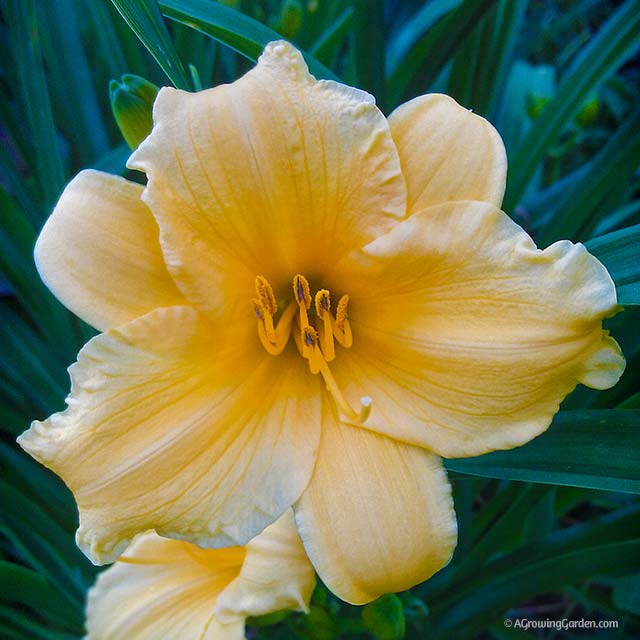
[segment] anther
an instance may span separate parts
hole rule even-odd
[[[335,338],[343,347],[348,348],[352,346],[353,341],[351,329],[348,317],[348,310],[349,296],[346,294],[341,297],[338,303],[335,322],[334,331]]]
[[[293,280],[293,289],[295,298],[300,305],[304,305],[305,309],[309,309],[311,305],[311,299],[309,283],[303,275],[297,274]]]
[[[266,313],[272,316],[277,312],[277,303],[271,286],[264,276],[257,276],[255,282],[255,288],[259,300]]]
[[[302,330],[302,334],[303,340],[305,345],[309,347],[315,347],[317,344],[317,332],[311,326],[307,326]]]
[[[348,294],[344,294],[339,300],[336,312],[336,324],[337,328],[343,331],[345,323],[348,319],[348,306],[349,298]]]
[[[315,300],[315,305],[316,313],[321,323],[318,328],[319,332],[319,337],[322,351],[326,361],[331,362],[335,357],[335,352],[331,313],[330,312],[331,305],[330,298],[330,291],[323,289],[316,293]]]
[[[254,310],[254,314],[255,314],[257,320],[264,321],[264,314],[262,306],[259,300],[253,298],[252,302]]]
[[[322,289],[317,292],[315,296],[315,306],[318,317],[322,317],[324,313],[330,311],[330,293],[327,289]]]

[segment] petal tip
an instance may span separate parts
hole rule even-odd
[[[284,40],[277,40],[267,44],[264,49],[258,60],[258,65],[274,66],[293,74],[298,79],[313,79],[310,73],[307,65],[301,52],[290,43]]]
[[[583,372],[579,379],[580,383],[596,390],[604,390],[613,387],[620,379],[626,368],[626,361],[619,345],[613,338],[609,336],[608,331],[603,331],[602,342],[585,363]]]
[[[106,543],[104,538],[99,536],[97,532],[89,530],[83,523],[82,512],[80,518],[80,525],[76,533],[75,539],[78,547],[89,560],[96,566],[100,566],[115,563],[127,548],[131,542],[133,538],[119,538]]]

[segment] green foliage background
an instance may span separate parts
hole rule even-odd
[[[430,91],[443,91],[494,122],[506,142],[510,166],[505,209],[544,246],[561,237],[584,241],[612,272],[624,311],[609,322],[627,357],[628,369],[616,388],[601,393],[580,388],[567,399],[549,432],[524,447],[473,459],[448,461],[460,527],[460,543],[452,563],[429,582],[399,596],[389,596],[364,608],[349,607],[318,587],[310,615],[289,614],[253,621],[248,637],[282,639],[393,638],[518,638],[640,637],[640,330],[640,197],[640,65],[640,1],[589,0],[226,0],[89,0],[2,0],[0,24],[0,290],[0,447],[2,519],[0,523],[0,637],[63,640],[83,637],[84,597],[97,572],[75,547],[76,508],[63,483],[20,451],[14,441],[32,420],[62,408],[68,387],[67,366],[93,331],[67,312],[41,284],[31,258],[35,238],[66,182],[80,169],[89,166],[123,175],[128,151],[111,115],[108,82],[128,73],[191,90],[233,80],[249,68],[266,42],[284,36],[303,49],[316,76],[336,78],[371,91],[386,114],[405,99]],[[503,618],[619,620],[618,631],[524,631],[503,626]]]

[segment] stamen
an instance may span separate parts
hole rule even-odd
[[[344,294],[339,300],[336,312],[336,326],[340,331],[344,331],[345,322],[347,322],[348,318],[348,306],[349,298],[348,294]]]
[[[299,304],[304,304],[305,309],[309,309],[311,305],[311,299],[309,283],[303,275],[297,274],[293,280],[293,285],[294,295]]]
[[[315,298],[315,306],[318,317],[322,317],[325,312],[330,311],[330,292],[325,289],[321,289],[316,293]]]
[[[276,338],[273,322],[273,316],[277,310],[277,305],[273,291],[268,281],[262,276],[257,276],[255,282],[255,288],[258,299],[253,300],[254,309],[260,325],[261,323],[270,343],[274,342]]]
[[[309,283],[305,277],[297,273],[293,280],[293,289],[294,297],[297,302],[299,309],[299,322],[302,329],[309,325],[309,321],[307,311],[311,305],[311,299]]]
[[[261,304],[259,300],[253,298],[252,302],[256,319],[260,321],[264,321],[264,311]]]
[[[330,294],[328,290],[322,289],[316,293],[315,302],[316,313],[322,324],[318,329],[321,348],[323,354],[326,361],[330,362],[335,359],[335,354],[334,339],[332,325],[332,319],[330,311],[331,302],[330,301]]]
[[[311,373],[315,374],[319,372],[319,364],[316,355],[318,340],[317,332],[310,326],[305,326],[301,332],[302,349],[301,351],[304,358],[308,360]]]
[[[317,319],[314,326],[310,323],[308,314],[312,301],[308,280],[302,275],[298,273],[293,280],[293,290],[294,298],[282,313],[275,327],[274,316],[277,312],[277,303],[272,287],[264,276],[258,276],[255,281],[257,297],[252,302],[255,316],[257,321],[259,338],[266,351],[274,355],[280,354],[286,346],[292,331],[295,343],[301,355],[307,360],[311,373],[322,375],[329,393],[333,399],[343,420],[349,423],[358,425],[368,420],[373,402],[369,396],[360,397],[360,410],[356,411],[345,398],[331,372],[328,363],[335,358],[334,338],[343,346],[349,348],[352,344],[352,334],[348,316],[349,295],[343,295],[338,303],[335,318],[331,312],[330,292],[323,288],[315,294],[315,311]],[[297,330],[292,328],[297,314]]]
[[[277,303],[271,286],[264,276],[257,276],[255,282],[255,288],[259,300],[266,313],[272,316],[277,312]]]
[[[360,400],[361,408],[359,419],[359,423],[364,423],[368,418],[371,412],[372,406],[373,401],[371,397],[367,396],[363,396]]]
[[[352,333],[348,317],[348,309],[349,297],[346,293],[340,299],[337,307],[334,327],[334,334],[337,341],[345,348],[350,348],[353,342]]]

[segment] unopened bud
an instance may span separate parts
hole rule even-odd
[[[136,149],[141,142],[150,134],[152,127],[152,107],[159,90],[157,86],[141,77],[130,74],[124,74],[120,81],[112,80],[109,87],[112,111],[117,124],[126,142],[132,149]]]
[[[405,637],[406,626],[404,612],[402,603],[396,594],[387,594],[368,604],[362,609],[362,619],[366,628],[376,640],[400,640]]]

